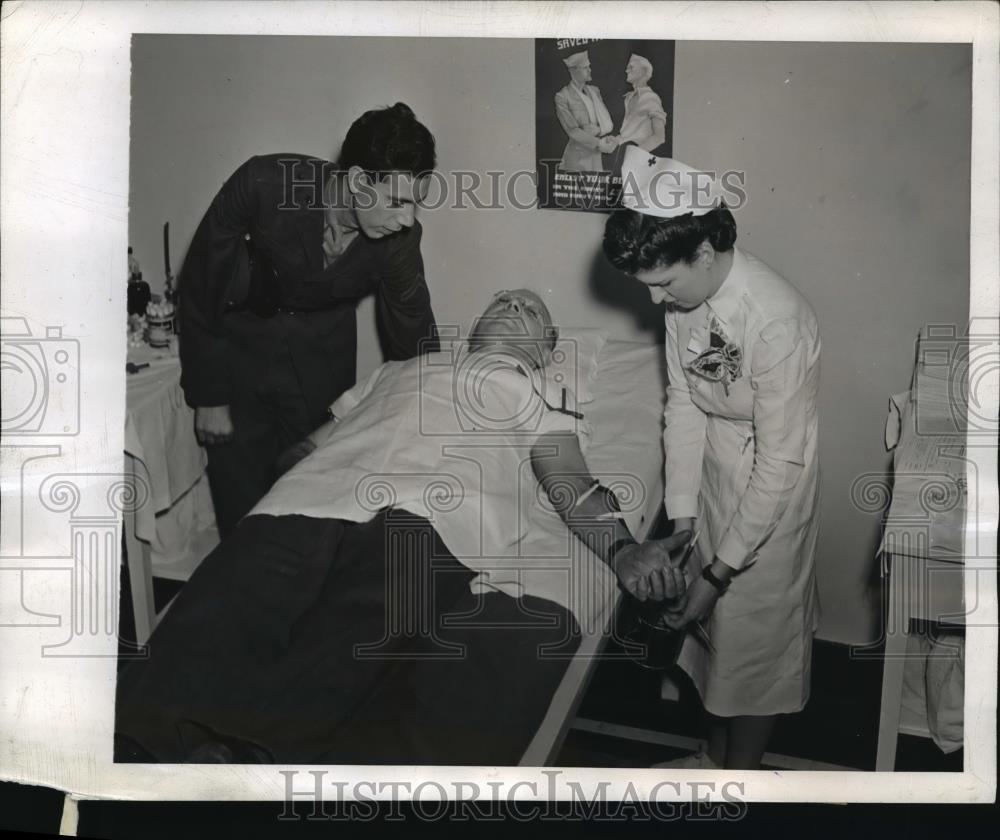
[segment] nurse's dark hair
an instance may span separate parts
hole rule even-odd
[[[736,222],[725,204],[699,216],[689,214],[669,219],[640,213],[630,209],[621,209],[613,212],[606,222],[603,243],[604,253],[611,264],[627,274],[667,267],[679,262],[692,263],[701,244],[707,240],[716,252],[729,251],[737,239]]]
[[[353,166],[359,166],[372,177],[380,179],[390,172],[402,172],[418,176],[434,169],[436,163],[435,142],[433,135],[416,117],[410,107],[404,103],[398,102],[393,106],[366,111],[352,124],[343,142],[337,162],[338,169],[345,170]]]

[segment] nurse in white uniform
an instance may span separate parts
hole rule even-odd
[[[754,256],[736,247],[736,224],[729,210],[718,202],[719,187],[707,174],[630,146],[623,165],[623,208],[608,218],[603,247],[610,263],[648,286],[653,301],[666,303],[667,398],[664,437],[666,461],[665,508],[678,529],[697,529],[704,570],[691,582],[683,609],[671,614],[670,623],[680,628],[698,620],[708,632],[716,653],[710,653],[694,634],[688,634],[680,659],[712,717],[708,752],[672,762],[671,766],[757,769],[778,715],[800,711],[808,700],[812,639],[819,619],[813,566],[818,526],[817,394],[820,342],[814,310],[794,286]]]

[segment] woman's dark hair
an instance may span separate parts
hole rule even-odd
[[[412,110],[405,103],[397,102],[394,106],[367,111],[352,124],[344,140],[337,163],[338,169],[345,170],[353,166],[360,166],[371,178],[380,179],[390,172],[403,172],[418,176],[434,169],[436,161],[434,137],[426,127],[417,120]]]
[[[701,243],[707,240],[716,252],[724,252],[732,249],[737,237],[736,223],[730,211],[723,205],[697,217],[690,214],[668,219],[640,213],[630,209],[621,209],[613,212],[606,223],[603,242],[604,253],[612,265],[629,275],[662,267],[668,267],[680,261],[691,264]]]

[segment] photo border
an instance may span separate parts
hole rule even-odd
[[[107,477],[123,474],[125,283],[128,209],[130,38],[133,33],[357,36],[488,37],[588,37],[731,41],[966,42],[973,44],[973,83],[970,323],[996,330],[998,247],[998,6],[988,2],[781,3],[538,3],[202,3],[19,3],[3,6],[3,145],[0,214],[3,315],[25,319],[34,334],[48,325],[62,325],[61,339],[80,343],[80,395],[77,433],[50,434],[4,446],[3,481],[6,506],[29,494],[20,482],[27,459],[48,458],[51,467],[76,477],[83,503],[106,491]],[[0,678],[0,730],[8,733],[0,759],[0,779],[57,787],[79,797],[161,800],[285,800],[285,771],[321,770],[350,797],[355,780],[374,783],[378,800],[403,784],[497,781],[511,799],[537,801],[568,795],[571,780],[589,791],[608,779],[607,797],[646,796],[666,775],[654,769],[563,768],[553,790],[551,768],[206,766],[114,764],[112,759],[116,650],[94,648],[75,658],[41,657],[47,625],[41,618],[24,626],[0,628],[4,664]],[[986,802],[996,797],[996,558],[966,569],[966,593],[978,592],[979,625],[967,629],[965,768],[963,773],[687,772],[669,778],[741,783],[746,801],[827,802]],[[16,537],[20,553],[4,551],[5,578],[20,561],[42,571],[54,536],[32,528],[32,513],[22,509],[18,534],[4,533],[5,547]],[[970,449],[979,477],[993,492],[980,498],[981,521],[967,523],[967,533],[987,545],[996,527],[996,452]],[[50,617],[62,615],[65,597],[61,567],[51,569]],[[995,375],[981,393],[996,417],[997,387]],[[3,609],[18,595],[4,586]],[[674,800],[690,801],[689,787]],[[77,410],[67,396],[65,411]]]

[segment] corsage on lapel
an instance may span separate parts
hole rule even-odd
[[[687,368],[708,381],[721,383],[729,396],[729,385],[741,376],[742,368],[742,351],[740,347],[729,341],[717,319],[713,315],[710,325],[710,339],[709,348],[702,352],[691,361]]]

